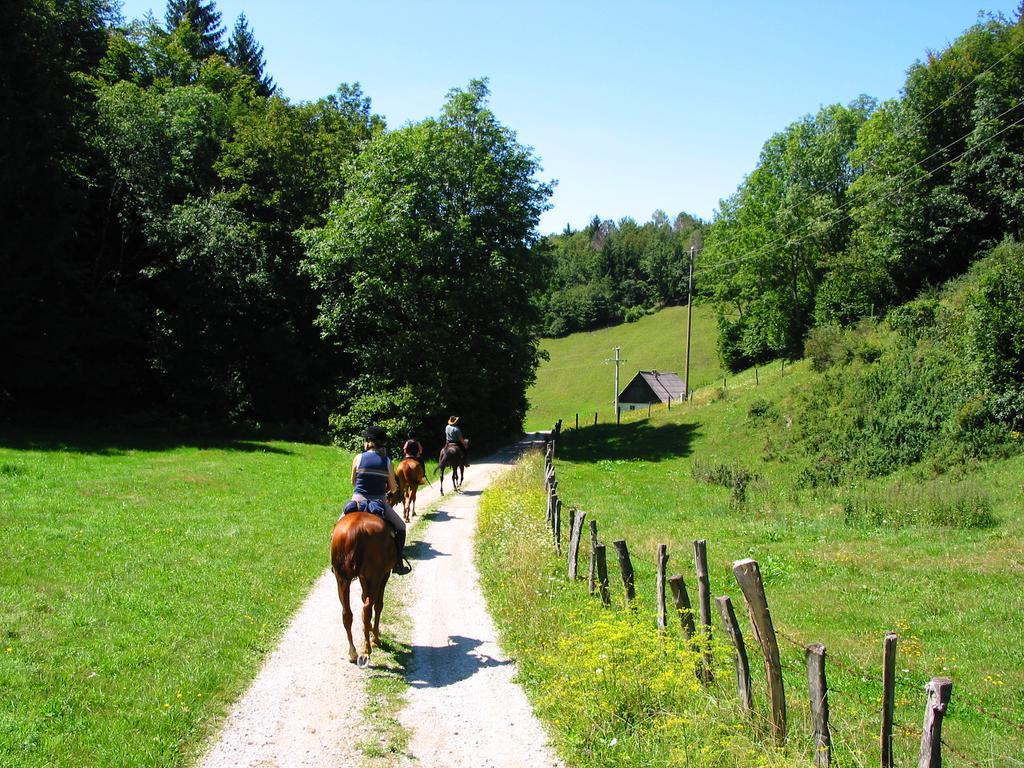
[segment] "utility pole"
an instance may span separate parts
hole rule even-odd
[[[615,347],[615,387],[614,402],[616,417],[616,424],[619,424],[620,416],[618,401],[619,385],[620,353],[620,347]]]
[[[616,346],[614,349],[615,356],[614,360],[606,359],[606,363],[611,362],[615,362],[614,395],[614,403],[616,419],[616,424],[618,424],[620,419],[619,412],[618,393],[619,395],[619,379],[620,363],[627,361],[620,358],[620,347]]]
[[[689,265],[688,290],[687,317],[686,349],[685,354],[684,385],[685,396],[688,401],[690,397],[689,378],[692,317],[693,279],[693,268],[695,251],[695,247],[691,246],[690,250]]]

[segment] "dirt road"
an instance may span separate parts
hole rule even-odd
[[[411,689],[399,720],[412,732],[409,751],[401,763],[422,768],[473,766],[559,766],[546,744],[546,737],[521,690],[513,681],[515,665],[500,653],[479,586],[472,555],[476,510],[481,490],[516,457],[515,449],[475,462],[467,471],[463,494],[453,495],[445,479],[448,494],[429,526],[419,529],[413,548],[412,600],[413,654],[407,677]],[[361,717],[365,701],[365,673],[345,660],[341,612],[333,575],[327,570],[318,580],[249,691],[232,710],[218,739],[201,762],[202,768],[321,768],[360,765],[362,758],[357,746],[369,732]],[[432,488],[421,488],[419,502],[421,511],[439,498],[436,479]],[[362,634],[358,610],[352,635]]]

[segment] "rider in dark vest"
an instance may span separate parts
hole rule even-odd
[[[392,464],[386,453],[387,434],[383,428],[378,426],[370,426],[364,434],[364,452],[353,457],[351,479],[354,488],[353,500],[359,502],[377,501],[381,503],[385,511],[385,520],[392,525],[395,531],[395,542],[398,553],[398,560],[392,572],[401,576],[410,572],[411,568],[404,559],[404,546],[406,535],[406,527],[403,519],[387,501],[387,493],[397,493],[397,483]]]

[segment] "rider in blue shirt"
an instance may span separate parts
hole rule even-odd
[[[465,466],[469,466],[468,459],[468,444],[461,430],[457,425],[459,418],[458,416],[451,416],[445,429],[445,433],[446,443],[458,445],[462,451],[463,462]]]

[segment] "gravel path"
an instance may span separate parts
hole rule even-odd
[[[496,768],[560,766],[546,743],[548,739],[522,691],[513,681],[515,666],[499,649],[494,628],[481,593],[473,553],[477,509],[480,492],[496,474],[506,468],[514,454],[500,454],[470,468],[461,493],[445,499],[418,546],[411,614],[414,622],[412,661],[406,677],[410,685],[406,707],[398,717],[412,733],[410,750],[416,765],[425,768]]]
[[[412,599],[413,657],[407,678],[411,687],[407,706],[399,718],[413,733],[405,764],[421,768],[473,766],[559,766],[546,747],[546,737],[520,688],[512,681],[515,666],[501,654],[481,593],[473,560],[476,508],[481,490],[516,457],[514,450],[483,459],[468,468],[462,495],[449,495],[413,549]],[[357,745],[370,733],[363,719],[366,674],[345,660],[341,610],[333,575],[327,569],[316,583],[248,692],[232,709],[217,740],[200,763],[201,768],[322,768],[360,765],[363,759]],[[421,487],[417,507],[424,509],[439,498],[436,478],[432,488]],[[352,636],[361,636],[360,612],[356,610]],[[358,604],[358,583],[352,590]]]

